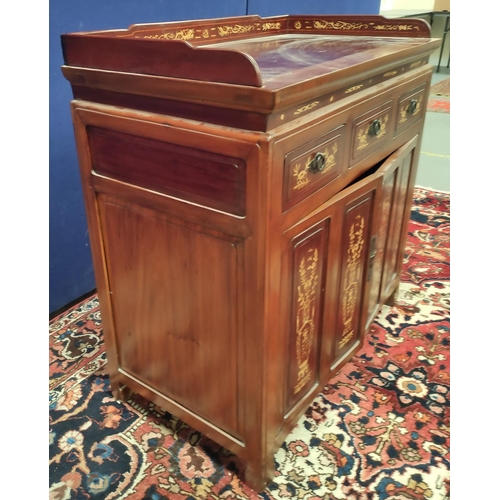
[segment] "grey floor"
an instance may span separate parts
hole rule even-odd
[[[427,187],[442,191],[450,191],[450,114],[438,112],[427,112],[425,118],[421,149],[416,179],[416,186]],[[450,76],[450,68],[447,68],[449,52],[449,34],[444,46],[439,72],[436,71],[439,58],[439,49],[431,55],[430,61],[434,66],[434,72],[432,76],[432,85]],[[436,20],[432,36],[441,39],[443,27]]]

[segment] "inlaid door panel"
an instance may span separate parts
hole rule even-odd
[[[399,156],[396,166],[393,199],[391,210],[388,234],[383,262],[384,266],[382,277],[382,284],[380,298],[382,304],[393,293],[397,285],[407,234],[407,228],[409,216],[409,205],[413,190],[414,170],[416,167],[416,162],[414,161],[417,138],[414,139],[398,150],[395,154]]]
[[[291,277],[288,358],[286,397],[285,402],[287,410],[293,408],[318,382],[320,361],[319,356],[319,349],[322,324],[322,315],[324,288],[324,276],[326,267],[327,239],[330,220],[326,219],[314,225],[294,238],[290,241],[291,265]]]
[[[348,352],[352,350],[360,342],[363,331],[362,324],[365,287],[370,241],[378,182],[373,181],[344,200],[340,200],[337,204],[337,234],[331,236],[336,238],[340,267],[338,282],[338,297],[336,303],[336,315],[331,367],[336,366]]]
[[[392,171],[384,178],[382,188],[379,194],[380,203],[377,207],[379,210],[379,217],[377,226],[370,240],[370,246],[367,279],[367,291],[368,295],[367,302],[367,326],[373,320],[379,309],[380,305],[380,291],[384,256],[394,195],[397,170],[391,169]]]
[[[378,170],[377,174],[382,177],[382,186],[377,195],[376,212],[376,221],[370,244],[370,251],[367,278],[367,312],[365,324],[367,330],[378,313],[380,308],[392,291],[396,271],[399,271],[398,252],[405,243],[406,237],[406,225],[403,220],[407,197],[411,196],[409,183],[411,179],[410,170],[414,150],[416,146],[418,137],[415,137],[390,156]],[[384,272],[385,282],[382,282]]]

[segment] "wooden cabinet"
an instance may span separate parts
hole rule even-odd
[[[387,20],[378,16],[309,17],[285,16],[264,19],[249,17],[133,26],[126,30],[62,35],[65,64],[63,69],[75,96],[71,104],[113,395],[121,399],[125,390],[137,391],[240,456],[246,465],[243,477],[255,490],[262,490],[274,473],[274,453],[325,383],[354,355],[383,303],[394,300],[397,291],[431,72],[427,58],[440,42],[429,38],[429,26],[421,20]]]

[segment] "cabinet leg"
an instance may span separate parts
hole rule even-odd
[[[111,391],[114,398],[118,400],[120,399],[120,387],[121,385],[117,379],[111,374],[110,375],[110,381]]]
[[[272,468],[267,467],[265,463],[259,468],[255,468],[248,466],[245,469],[243,481],[251,488],[258,493],[262,492],[270,482],[272,482],[274,475],[274,460],[271,460]]]
[[[120,402],[124,402],[128,400],[131,394],[131,390],[127,387],[123,385],[112,376],[110,376],[110,380],[111,390],[113,396],[116,400]]]
[[[121,402],[125,402],[130,398],[132,391],[126,386],[121,386],[116,392],[116,396],[114,391],[113,395],[117,401]]]

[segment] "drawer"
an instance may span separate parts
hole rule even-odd
[[[423,109],[423,103],[426,93],[426,85],[424,84],[402,95],[398,101],[396,131],[397,134],[409,127],[422,118],[424,110]]]
[[[284,158],[283,208],[286,211],[328,183],[339,177],[342,173],[343,156],[345,148],[345,126],[341,125],[330,132],[286,154]]]
[[[394,120],[392,110],[393,102],[392,100],[370,110],[354,119],[352,128],[353,132],[353,137],[351,151],[350,166],[367,156],[392,138],[393,122]]]

